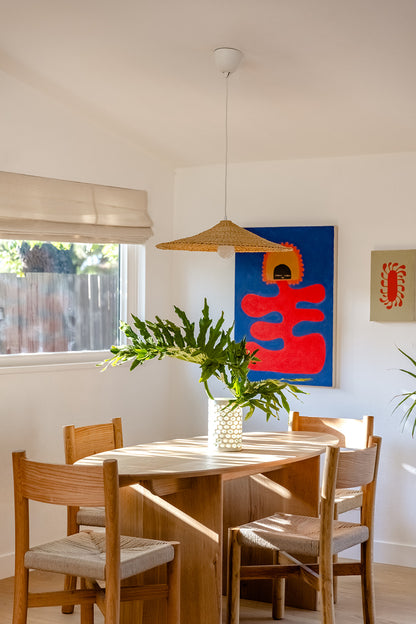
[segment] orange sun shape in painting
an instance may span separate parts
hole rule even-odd
[[[302,281],[304,273],[304,267],[301,253],[298,248],[288,243],[280,243],[284,246],[290,248],[290,251],[280,252],[269,252],[264,255],[262,270],[262,278],[265,283],[272,284],[282,280],[290,284],[297,284]]]

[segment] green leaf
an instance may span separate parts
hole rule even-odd
[[[413,365],[414,366],[416,367],[416,360],[412,358],[412,357],[402,350],[403,349],[398,348],[399,352],[403,354]]]
[[[185,313],[185,312],[176,306],[174,306],[175,313],[177,314],[182,321],[185,333],[185,338],[186,344],[193,347],[197,346],[196,340],[194,334],[195,324],[190,322]]]
[[[214,400],[214,398],[211,393],[207,383],[208,382],[204,381],[204,386],[206,393],[210,399]]]
[[[405,369],[400,369],[398,370],[404,373],[413,377],[414,378],[416,378],[416,373],[414,373]]]
[[[416,431],[416,418],[414,410],[416,406],[416,390],[411,390],[411,391],[400,394],[395,397],[398,401],[392,412],[393,414],[402,406],[411,401],[403,415],[401,421],[404,429],[409,419],[413,418],[413,423],[411,427],[411,434],[413,438]],[[399,352],[408,359],[408,360],[416,369],[416,360],[413,358],[402,349],[398,348]],[[409,370],[401,368],[400,371],[414,379],[416,379],[416,371]]]
[[[249,380],[250,365],[258,360],[257,351],[248,352],[245,338],[238,342],[232,338],[234,323],[227,330],[224,326],[224,311],[215,323],[211,318],[206,298],[198,324],[198,334],[195,338],[195,323],[188,318],[185,312],[175,305],[174,310],[182,324],[181,326],[170,320],[163,320],[157,315],[154,321],[143,320],[132,314],[134,328],[126,323],[121,323],[122,330],[131,343],[126,345],[111,347],[110,351],[113,357],[102,363],[105,368],[129,361],[131,371],[150,359],[169,357],[197,364],[200,368],[200,381],[203,385],[208,396],[212,398],[207,382],[213,377],[221,381],[233,395],[225,409],[239,406],[247,408],[246,419],[250,418],[256,408],[264,412],[267,420],[273,417],[279,418],[280,409],[290,411],[289,399],[305,393],[292,383],[282,380],[267,380],[253,382]]]
[[[204,300],[204,306],[202,311],[202,315],[199,321],[199,333],[197,339],[197,343],[198,347],[203,347],[205,343],[206,337],[207,332],[212,323],[211,319],[209,317],[209,307],[205,298]]]

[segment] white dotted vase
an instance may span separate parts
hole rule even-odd
[[[221,409],[228,405],[228,399],[222,399],[216,398],[214,399],[209,399],[208,412],[208,449],[215,451],[238,451],[242,450],[242,432],[243,412],[241,406],[231,411]]]

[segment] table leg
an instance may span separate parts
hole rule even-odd
[[[221,624],[222,546],[222,537],[223,503],[221,476],[206,476],[186,479],[186,488],[181,487],[179,479],[177,490],[158,495],[164,488],[156,481],[132,486],[121,489],[121,517],[127,519],[124,528],[130,534],[157,539],[178,540],[181,544],[181,621],[187,624]],[[166,607],[163,601],[149,601],[144,604],[142,624],[162,623],[166,621]],[[135,616],[126,603],[121,624],[136,624]],[[124,489],[131,491],[126,497],[122,495]],[[142,516],[138,518],[140,509],[142,509]]]

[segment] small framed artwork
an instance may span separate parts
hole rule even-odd
[[[297,227],[278,227],[248,228],[255,234],[288,247],[290,251],[236,254],[235,289],[235,336],[238,341],[245,337],[249,351],[257,351],[258,362],[252,365],[249,377],[252,381],[267,379],[303,379],[305,385],[333,386],[335,243],[335,226],[303,226]]]
[[[370,299],[370,320],[382,322],[402,322],[415,320],[415,276],[416,250],[381,250],[371,252],[371,276]]]

